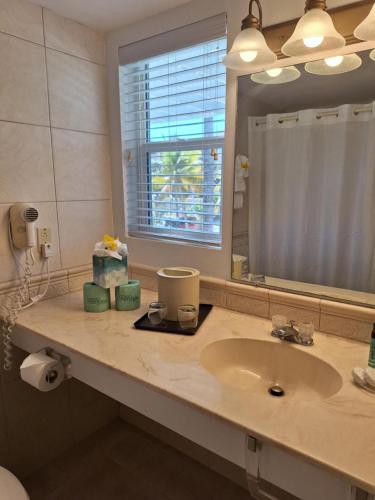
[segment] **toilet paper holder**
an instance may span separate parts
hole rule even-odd
[[[43,392],[48,392],[57,388],[64,381],[72,377],[71,370],[71,361],[69,357],[62,354],[49,347],[45,347],[37,352],[32,353],[25,358],[20,367],[20,378],[26,383]]]
[[[45,354],[45,355],[54,359],[62,364],[64,368],[64,380],[66,380],[72,378],[71,369],[71,361],[69,357],[65,355],[59,353],[53,349],[49,347],[47,347],[42,349],[38,352]],[[47,374],[48,377],[51,377],[51,381],[53,381],[53,378],[57,375],[53,374],[54,370],[52,368]]]

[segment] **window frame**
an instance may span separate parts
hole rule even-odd
[[[137,177],[135,193],[139,193],[138,187],[139,182],[144,185],[148,200],[139,200],[134,201],[131,208],[136,207],[138,220],[142,222],[142,217],[138,211],[148,211],[141,229],[142,223],[132,223],[130,217],[126,217],[126,236],[147,239],[159,239],[173,242],[188,243],[201,246],[221,249],[223,244],[223,218],[224,212],[223,193],[224,162],[226,119],[226,101],[227,81],[225,81],[225,88],[223,114],[223,123],[224,127],[222,135],[204,136],[192,139],[178,139],[174,141],[150,141],[150,126],[152,119],[149,115],[149,86],[146,78],[141,82],[138,93],[142,93],[143,100],[147,103],[145,109],[130,112],[136,116],[136,121],[144,121],[146,126],[141,130],[141,134],[138,138],[137,150],[135,154],[144,160],[136,160],[140,167],[137,172]],[[152,190],[150,157],[153,153],[199,150],[204,158],[204,151],[213,147],[221,150],[220,172],[220,192],[216,194],[220,198],[219,207],[219,214],[220,222],[211,225],[220,227],[218,232],[205,233],[204,229],[197,231],[189,231],[185,229],[160,228],[152,225]],[[184,50],[205,43],[210,43],[216,40],[227,40],[226,35],[221,37],[215,37],[205,42],[199,42],[180,49]],[[123,148],[122,155],[126,149],[126,130],[122,135],[121,143]],[[128,213],[130,210],[130,205],[127,195],[124,200]],[[124,161],[124,178],[127,178],[127,166]],[[146,62],[145,68],[140,70],[144,75],[148,75]],[[139,203],[147,205],[148,206],[139,208]],[[204,82],[208,76],[204,76],[200,79]],[[165,52],[155,57],[170,53]],[[207,223],[197,222],[203,226]],[[206,163],[203,159],[203,166],[206,167]],[[202,110],[202,117],[206,111]],[[203,181],[202,187],[206,186]],[[119,80],[121,74],[119,70]],[[220,64],[216,61],[215,65]]]
[[[108,34],[107,39],[107,64],[110,140],[112,189],[113,225],[114,234],[126,242],[128,246],[131,264],[153,269],[167,265],[196,267],[202,274],[223,279],[230,279],[231,267],[231,245],[233,190],[233,170],[235,150],[235,133],[237,93],[237,76],[231,72],[226,72],[226,130],[224,142],[225,146],[223,162],[223,195],[222,246],[219,248],[171,240],[149,239],[140,238],[136,236],[129,236],[126,217],[126,197],[127,181],[123,171],[122,142],[120,127],[121,120],[119,92],[119,50],[123,47],[149,37],[156,36],[211,17],[220,15],[228,19],[229,45],[231,41],[231,33],[237,34],[239,21],[229,14],[227,0],[209,0],[205,3],[197,2],[194,8],[189,4],[184,4],[169,12],[154,16],[151,20],[143,20]]]

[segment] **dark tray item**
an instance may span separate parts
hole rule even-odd
[[[213,305],[207,304],[200,304],[198,322],[197,328],[185,329],[181,329],[178,322],[166,320],[163,320],[159,325],[154,325],[149,321],[147,313],[134,323],[134,327],[137,329],[152,331],[156,332],[177,334],[193,336],[198,330],[206,318],[213,307]]]

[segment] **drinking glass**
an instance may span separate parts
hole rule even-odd
[[[148,316],[149,321],[154,325],[158,325],[159,324],[163,321],[167,314],[167,306],[165,302],[157,301],[153,302],[149,305]]]
[[[187,304],[189,305],[182,305],[178,307],[177,312],[178,319],[179,325],[181,329],[187,329],[196,328],[198,323],[198,315],[197,308],[193,305]]]

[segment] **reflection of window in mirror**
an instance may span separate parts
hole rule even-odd
[[[239,94],[236,141],[235,190],[234,196],[232,277],[236,280],[261,282],[267,285],[375,304],[375,189],[375,95],[374,78],[375,62],[367,51],[340,59],[298,65],[291,69],[289,81],[285,74],[262,74],[239,77]],[[241,162],[248,160],[246,175],[238,165],[239,157]]]

